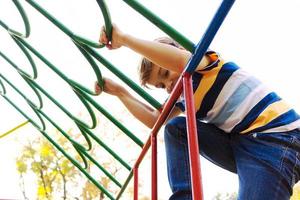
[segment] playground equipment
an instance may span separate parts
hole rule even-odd
[[[188,134],[188,139],[190,152],[190,166],[192,178],[193,199],[199,200],[203,199],[199,154],[195,121],[193,95],[191,77],[196,67],[202,58],[234,2],[234,0],[223,0],[215,15],[201,40],[196,45],[174,29],[164,21],[138,2],[133,0],[122,0],[127,4],[154,24],[168,35],[179,43],[193,54],[185,69],[182,73],[181,77],[174,88],[167,102],[163,106],[108,61],[94,49],[104,47],[96,43],[74,33],[34,0],[25,0],[29,5],[33,7],[70,38],[78,49],[89,63],[95,74],[99,83],[103,86],[102,76],[96,61],[100,62],[104,66],[117,76],[156,109],[161,109],[162,111],[160,116],[153,128],[145,144],[130,131],[119,122],[107,111],[92,98],[95,93],[77,82],[69,78],[64,74],[45,57],[30,44],[26,40],[30,35],[30,24],[25,11],[18,0],[12,0],[22,17],[25,28],[25,34],[12,29],[4,22],[0,20],[0,26],[5,29],[22,51],[30,63],[32,68],[32,74],[29,74],[23,70],[2,52],[0,50],[0,56],[10,64],[15,69],[37,96],[39,103],[37,105],[33,102],[9,80],[0,72],[0,92],[1,96],[32,124],[36,128],[93,183],[110,199],[120,199],[130,180],[134,176],[134,199],[138,200],[138,178],[139,166],[151,146],[152,165],[152,189],[151,196],[152,200],[157,200],[158,196],[157,187],[157,134],[175,103],[183,91],[186,103]],[[72,114],[35,81],[38,76],[38,69],[30,53],[34,54],[37,57],[62,79],[71,86],[77,96],[87,110],[92,120],[92,124],[87,124]],[[92,131],[96,126],[96,119],[92,106],[100,112],[128,136],[135,143],[142,148],[141,152],[134,165],[130,166],[98,137]],[[72,119],[79,129],[86,140],[88,146],[87,148],[77,142],[73,139],[52,119],[43,110],[43,102],[42,95],[49,99],[71,119]],[[91,138],[94,140],[116,159],[125,168],[130,172],[123,184],[114,177],[92,157],[87,153],[91,148]],[[46,132],[46,121],[51,124],[65,136],[71,143],[83,160],[83,165],[70,155]],[[119,193],[115,196],[86,171],[88,159],[95,165],[120,188]],[[9,98],[6,95],[6,83],[15,90],[28,104],[37,116],[41,125],[30,117]],[[111,35],[112,26],[108,8],[103,0],[97,0],[103,16],[108,35]],[[4,133],[3,137],[9,133]]]

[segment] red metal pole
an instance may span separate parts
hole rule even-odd
[[[138,167],[136,166],[135,165],[133,169],[134,183],[134,200],[138,200]]]
[[[157,200],[158,195],[157,194],[157,138],[155,134],[151,134],[151,138],[152,154],[151,153],[152,160],[151,164],[152,170],[152,196],[151,194],[152,198],[150,199],[155,200]]]
[[[163,109],[160,115],[153,128],[152,129],[150,137],[147,140],[143,147],[142,151],[139,156],[135,164],[135,166],[137,166],[138,167],[141,162],[149,149],[151,145],[151,139],[152,135],[153,135],[157,136],[158,132],[166,119],[168,116],[174,104],[181,94],[182,90],[182,80],[181,78],[175,86],[169,98],[165,104]]]
[[[187,124],[187,133],[188,139],[190,167],[191,175],[192,190],[193,200],[202,200],[203,198],[202,180],[201,175],[200,161],[199,154],[199,150],[198,139],[196,121],[195,112],[195,108],[193,94],[192,81],[191,74],[187,73],[184,73],[183,78],[183,87],[187,117],[186,116]]]

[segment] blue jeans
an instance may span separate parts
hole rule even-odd
[[[295,130],[282,133],[255,133],[244,135],[233,133],[226,133],[213,125],[197,121],[199,148],[200,154],[207,159],[217,165],[225,169],[238,174],[239,182],[238,200],[289,200],[292,193],[292,186],[299,180],[300,172],[300,130]],[[192,200],[191,191],[188,149],[186,131],[186,117],[177,117],[172,119],[166,124],[165,131],[165,141],[167,161],[169,183],[173,193],[169,200]]]

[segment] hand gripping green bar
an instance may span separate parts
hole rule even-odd
[[[17,70],[21,76],[36,93],[38,97],[40,102],[40,106],[37,106],[32,102],[12,84],[6,79],[1,74],[1,78],[4,80],[22,96],[37,115],[41,122],[43,126],[40,126],[30,118],[9,99],[5,95],[4,98],[12,105],[39,130],[45,135],[45,125],[44,121],[41,116],[41,115],[56,127],[73,145],[81,157],[86,167],[87,163],[84,157],[86,157],[90,160],[99,168],[114,182],[121,188],[121,184],[117,181],[102,167],[92,158],[85,152],[90,149],[91,145],[89,139],[84,133],[87,132],[92,137],[111,154],[125,166],[128,170],[132,170],[131,169],[128,164],[121,160],[115,153],[102,143],[100,139],[97,140],[95,136],[87,129],[94,127],[89,127],[84,123],[79,120],[74,119],[71,114],[56,102],[54,98],[50,96],[47,92],[34,82],[34,80],[37,76],[37,69],[34,70],[34,74],[32,77],[18,67],[1,52],[1,56]],[[73,140],[44,113],[40,110],[42,107],[42,101],[40,96],[36,89],[37,88],[39,90],[66,113],[69,117],[73,119],[78,126],[82,132],[88,143],[88,149],[86,149],[81,145],[77,143]],[[68,79],[63,74],[48,61],[42,56],[32,47],[27,43],[16,35],[12,35],[12,37],[17,44],[27,56],[27,57],[31,58],[30,54],[27,52],[27,48],[43,61],[47,65],[51,68],[52,65],[52,69],[63,78]],[[82,90],[75,90],[75,92],[79,93],[83,91],[91,94],[92,92],[81,86],[74,81],[71,80],[67,81],[74,89],[83,88]],[[3,84],[0,79],[0,81],[3,91],[1,94],[5,94],[5,89]],[[32,58],[32,66],[35,66]],[[138,142],[140,146],[144,145],[140,142]],[[86,107],[88,104],[83,101]],[[82,171],[78,165],[74,164]],[[82,53],[88,55],[84,51]],[[70,161],[74,163],[74,159]],[[111,197],[108,193],[107,196]],[[76,46],[79,48],[81,46]],[[66,156],[69,158],[71,156]],[[56,146],[58,145],[52,144]],[[48,138],[47,136],[44,137]],[[86,174],[85,172],[82,173]]]
[[[58,20],[33,0],[25,0],[43,15],[61,30],[72,39],[77,46],[80,46],[100,62],[108,69],[118,77],[138,94],[154,107],[157,109],[161,109],[161,104],[144,90],[135,83],[119,70],[109,62],[106,60],[99,54],[89,47],[100,48],[104,46],[94,42],[90,42],[90,41],[82,37],[75,34],[64,25]],[[105,26],[109,36],[111,35],[112,26],[110,16],[106,5],[103,0],[96,0],[99,4],[101,10],[105,21]],[[103,84],[102,77],[98,77],[98,81],[103,88]]]
[[[2,91],[0,91],[0,94],[17,110],[43,134],[53,145],[57,147],[59,145],[52,140],[49,140],[49,136],[45,131],[45,125],[44,121],[41,116],[41,115],[46,119],[64,135],[72,144],[81,157],[83,161],[85,166],[83,167],[60,147],[60,148],[57,149],[62,152],[74,165],[94,183],[98,182],[92,178],[91,177],[85,170],[87,165],[87,161],[85,160],[85,156],[86,157],[90,160],[114,182],[117,186],[121,187],[122,185],[112,176],[100,165],[90,156],[86,153],[87,149],[86,149],[81,145],[76,142],[54,122],[41,110],[37,108],[30,104],[29,104],[33,110],[37,115],[41,121],[43,125],[41,127],[28,116],[17,106],[8,98],[5,96],[6,92],[4,85],[0,79],[0,85],[2,89]],[[0,78],[2,78],[4,80],[23,97],[26,98],[24,94],[21,92],[11,83],[4,77],[0,74]],[[98,188],[104,192],[110,199],[114,199],[111,194],[107,191],[98,183],[99,184],[95,184]],[[30,100],[26,99],[24,99],[28,101]]]

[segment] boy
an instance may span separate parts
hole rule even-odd
[[[193,75],[193,86],[195,103],[200,154],[215,164],[225,169],[238,174],[239,182],[238,200],[288,200],[292,193],[292,187],[299,180],[300,166],[300,116],[275,94],[255,78],[247,73],[231,62],[225,63],[214,51],[208,51],[201,61]],[[189,59],[191,54],[172,40],[162,39],[155,41],[145,41],[123,33],[115,24],[113,27],[111,44],[107,39],[104,29],[102,29],[99,42],[107,45],[110,50],[125,46],[144,56],[140,68],[140,76],[141,84],[145,86],[149,85],[164,89],[170,93]],[[178,116],[184,109],[184,101],[177,103],[166,122],[165,131],[165,141],[169,182],[173,193],[169,200],[191,200],[191,190],[185,117]],[[148,127],[152,128],[160,113],[135,98],[121,86],[109,79],[105,79],[104,91],[119,98],[131,113]],[[97,93],[102,92],[97,84],[95,89]]]

